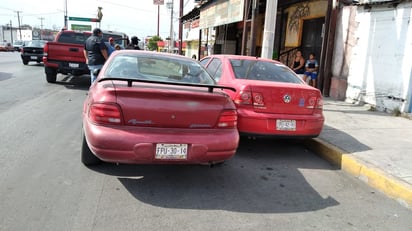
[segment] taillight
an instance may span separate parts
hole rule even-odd
[[[249,105],[252,104],[252,99],[251,92],[249,91],[240,91],[240,93],[236,95],[236,98],[234,100],[235,104]]]
[[[258,107],[264,106],[264,104],[263,95],[260,93],[255,93],[251,94],[253,95],[253,105],[256,106],[260,106]]]
[[[317,109],[323,109],[323,99],[324,98],[320,97],[317,99],[316,108]]]
[[[98,124],[106,124],[119,125],[123,124],[122,118],[122,114],[120,108],[115,104],[111,104],[95,103],[90,106],[88,115],[91,121]]]
[[[323,101],[322,97],[310,97],[308,101],[308,105],[306,107],[310,109],[318,109],[322,110],[323,108]]]
[[[249,91],[240,91],[240,93],[236,96],[235,101],[234,99],[235,104],[246,105],[251,105],[260,107],[264,106],[264,102],[263,95],[260,93],[252,93]]]
[[[217,126],[217,127],[222,128],[233,128],[237,126],[237,114],[236,110],[226,110],[221,113]]]

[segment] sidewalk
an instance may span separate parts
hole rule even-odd
[[[349,103],[342,101],[336,101],[329,98],[325,97],[324,104],[325,125],[319,137],[306,142],[307,147],[329,161],[341,167],[341,169],[357,177],[373,187],[387,195],[388,197],[393,198],[408,208],[412,208],[412,119],[402,117],[398,117],[383,112],[371,111],[369,105],[358,105]]]

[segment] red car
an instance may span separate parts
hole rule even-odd
[[[8,51],[6,52],[10,51],[14,51],[14,49],[12,45],[10,44],[12,43],[4,42],[0,42],[0,51]]]
[[[227,92],[237,106],[238,117],[238,129],[241,134],[252,136],[262,135],[266,136],[269,135],[287,137],[315,137],[319,135],[324,125],[323,106],[323,101],[321,93],[319,90],[308,85],[289,68],[285,65],[277,61],[266,59],[247,56],[227,55],[212,55],[201,59],[201,63],[215,79],[219,85],[228,86],[235,88],[236,92]]]
[[[113,52],[90,87],[88,95],[84,102],[83,117],[83,142],[81,152],[82,162],[86,165],[96,164],[101,161],[117,163],[152,164],[211,164],[223,162],[234,155],[237,149],[239,141],[239,134],[237,128],[237,115],[236,108],[233,102],[223,89],[230,91],[235,90],[230,87],[218,86],[214,80],[198,62],[190,58],[164,53],[149,52],[134,50],[123,50]]]

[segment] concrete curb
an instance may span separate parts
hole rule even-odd
[[[389,197],[396,200],[407,208],[412,209],[412,186],[401,180],[375,167],[368,163],[357,158],[352,155],[347,153],[335,146],[319,138],[316,138],[305,141],[304,143],[307,148],[333,164],[338,166],[346,172],[362,180],[372,187],[380,191]]]

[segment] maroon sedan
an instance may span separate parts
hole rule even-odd
[[[233,91],[231,87],[218,86],[214,80],[200,64],[194,60],[186,57],[162,53],[148,52],[133,50],[123,50],[112,53],[109,59],[100,71],[96,80],[91,86],[87,97],[84,103],[83,116],[83,141],[81,153],[82,161],[85,165],[95,164],[101,161],[117,163],[158,164],[212,164],[222,162],[232,157],[236,152],[239,141],[239,134],[237,128],[237,115],[236,108],[233,102],[224,90]]]
[[[201,64],[205,66],[210,74],[215,78],[219,85],[229,86],[235,88],[236,92],[227,92],[230,96],[236,105],[239,119],[238,124],[238,130],[243,134],[253,136],[262,135],[266,136],[270,135],[288,137],[315,137],[319,135],[323,127],[324,122],[323,109],[323,101],[322,96],[319,90],[308,85],[288,67],[277,61],[247,56],[227,55],[212,55],[201,59]]]

